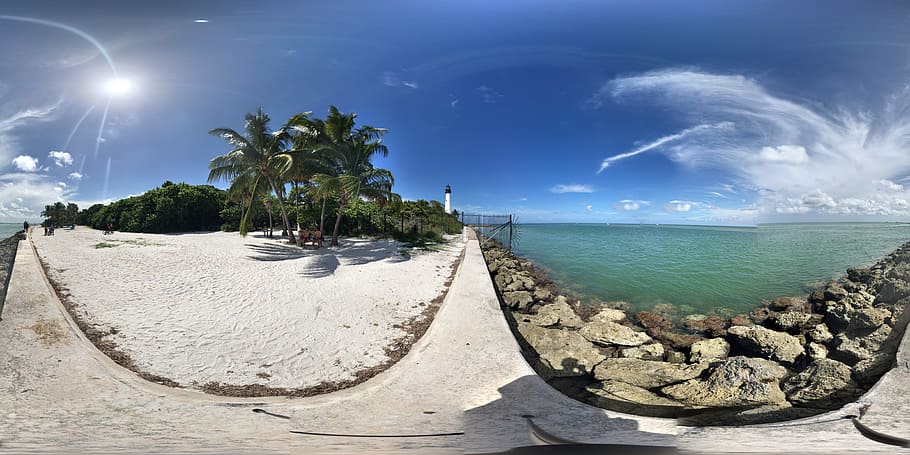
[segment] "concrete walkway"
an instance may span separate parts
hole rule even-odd
[[[74,325],[46,281],[29,242],[20,242],[0,331],[0,451],[86,451],[120,449],[139,451],[321,452],[402,451],[473,453],[500,451],[533,444],[524,416],[534,416],[534,422],[547,432],[576,442],[673,446],[700,453],[755,452],[899,452],[897,448],[869,441],[854,430],[849,421],[780,427],[776,426],[701,429],[676,427],[674,420],[633,416],[595,408],[566,397],[542,381],[525,362],[503,316],[476,238],[465,243],[465,255],[445,300],[429,330],[405,358],[386,371],[359,386],[326,395],[299,399],[274,398],[228,399],[146,382],[98,352]],[[863,421],[878,430],[905,436],[910,426],[910,402],[899,389],[910,381],[909,338],[905,336],[898,367],[862,400],[872,405]],[[457,436],[372,438],[305,435],[291,431],[344,434],[404,436],[462,432]],[[251,412],[258,407],[290,419]],[[807,421],[832,419],[830,414]]]

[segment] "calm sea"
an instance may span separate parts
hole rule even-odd
[[[12,235],[21,230],[23,227],[22,223],[0,223],[0,239],[4,239]]]
[[[774,224],[748,228],[652,225],[564,224],[528,224],[520,226],[520,239],[514,250],[548,271],[551,278],[560,286],[587,299],[620,300],[629,302],[634,310],[653,308],[654,304],[669,303],[677,306],[681,314],[747,312],[759,305],[762,299],[803,294],[831,279],[844,275],[847,268],[869,266],[910,239],[910,223],[837,223],[833,224]]]

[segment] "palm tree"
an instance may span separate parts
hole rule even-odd
[[[286,127],[273,132],[268,131],[269,116],[260,108],[257,114],[248,113],[245,117],[245,136],[229,128],[215,128],[208,133],[223,138],[233,149],[226,154],[215,157],[210,161],[208,182],[224,179],[234,182],[241,181],[249,186],[250,204],[254,198],[262,180],[266,181],[272,191],[277,196],[286,233],[290,235],[291,231],[283,198],[284,176],[292,166],[293,158],[290,152],[286,147],[290,137]],[[241,219],[240,230],[242,236],[247,234],[246,228],[249,211],[248,208]]]

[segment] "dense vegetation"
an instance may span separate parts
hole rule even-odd
[[[116,231],[157,233],[213,230],[238,231],[240,226],[242,205],[231,198],[229,192],[206,185],[175,184],[169,181],[143,194],[117,201],[108,205],[96,204],[81,211],[73,218],[77,224],[90,226],[96,229],[106,229],[110,226]],[[460,233],[461,227],[456,215],[445,214],[441,203],[437,201],[399,201],[381,207],[377,202],[361,201],[345,208],[343,220],[339,228],[342,235],[393,237],[407,241],[436,240],[443,234]],[[289,223],[311,229],[318,228],[322,205],[320,200],[305,192],[299,196],[292,191],[285,203],[288,208]],[[270,226],[270,217],[275,220],[280,216],[277,199],[270,195],[248,209],[247,231],[258,230]],[[65,210],[59,214],[47,206],[52,217],[44,223],[60,225],[71,224]],[[332,213],[338,209],[338,203],[331,199],[326,202],[327,212]]]
[[[326,208],[330,201],[336,206],[332,245],[337,245],[346,209],[359,205],[362,201],[373,201],[382,209],[388,204],[401,202],[400,196],[392,191],[394,178],[391,172],[374,166],[371,160],[377,156],[388,156],[389,150],[381,141],[387,130],[366,125],[355,126],[356,113],[344,114],[332,105],[325,120],[313,117],[310,112],[295,114],[279,130],[271,131],[268,125],[270,118],[261,108],[256,114],[246,114],[244,134],[228,128],[211,129],[210,134],[223,138],[231,148],[229,152],[211,159],[209,181],[225,180],[230,182],[229,192],[241,203],[242,220],[248,215],[247,210],[256,201],[267,201],[270,194],[276,196],[283,224],[283,235],[288,235],[293,230],[285,203],[287,183],[291,185],[299,212],[299,199],[303,192],[320,201],[319,229],[325,233]],[[244,220],[240,225],[241,235],[247,232],[247,224]]]
[[[389,170],[373,167],[372,157],[388,155],[388,148],[380,141],[386,129],[355,125],[356,114],[344,114],[332,105],[325,120],[304,113],[295,115],[276,132],[268,129],[269,116],[260,109],[256,114],[247,114],[244,133],[225,128],[214,129],[210,133],[223,138],[232,147],[230,151],[211,160],[209,181],[226,180],[231,184],[226,191],[210,186],[167,182],[139,196],[130,197],[107,205],[97,204],[81,211],[73,204],[65,205],[59,202],[45,209],[48,220],[59,225],[77,223],[99,229],[111,228],[116,231],[160,233],[212,230],[239,231],[243,235],[251,231],[282,226],[276,232],[286,235],[298,228],[326,231],[331,225],[334,245],[339,235],[391,237],[414,243],[439,240],[443,234],[453,234],[462,231],[456,214],[447,214],[439,201],[404,201],[391,190],[395,180]]]

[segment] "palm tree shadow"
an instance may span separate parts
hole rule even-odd
[[[341,243],[341,245],[333,250],[333,252],[340,262],[346,265],[363,265],[384,260],[395,263],[404,262],[410,259],[410,255],[402,254],[400,244],[394,241],[388,240],[348,239]]]
[[[298,273],[306,278],[321,278],[333,275],[340,264],[340,262],[335,253],[327,249],[323,249],[312,252],[310,256],[311,259],[303,270]]]
[[[308,256],[307,251],[293,245],[283,245],[275,243],[266,243],[262,244],[246,244],[255,254],[247,257],[251,259],[259,261],[281,261],[298,259],[303,257]]]

